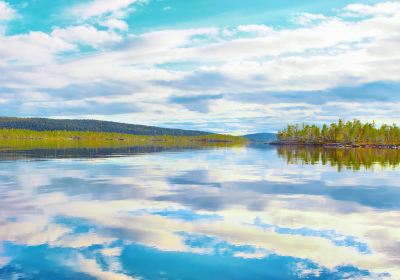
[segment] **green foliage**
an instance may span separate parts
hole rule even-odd
[[[384,124],[378,128],[373,121],[373,123],[362,123],[358,120],[354,119],[353,121],[344,122],[343,119],[329,125],[324,124],[321,128],[320,126],[304,124],[300,125],[289,125],[278,133],[278,140],[284,142],[292,142],[310,144],[324,144],[329,143],[352,144],[390,145],[396,145],[400,144],[400,128],[395,125],[397,124],[389,125]]]
[[[0,129],[20,129],[40,131],[80,131],[103,132],[111,132],[116,133],[140,135],[157,136],[161,135],[182,136],[199,136],[208,134],[212,134],[206,132],[189,130],[173,129],[139,125],[113,122],[93,120],[78,120],[38,118],[14,118],[0,117]]]
[[[173,136],[169,135],[153,136],[113,133],[97,132],[58,131],[40,131],[17,129],[0,129],[0,149],[33,149],[38,148],[47,149],[70,148],[91,148],[114,147],[140,146],[179,147],[193,147],[216,146],[233,146],[246,144],[246,139],[229,135],[211,134],[199,136]]]

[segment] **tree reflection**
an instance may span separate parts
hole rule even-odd
[[[281,146],[276,149],[279,157],[284,158],[288,164],[309,164],[313,165],[318,164],[329,165],[337,168],[339,172],[345,169],[350,170],[372,169],[377,165],[383,168],[393,168],[398,166],[400,162],[400,150],[382,149],[375,149],[357,148],[353,149],[337,148],[310,147],[304,146]]]

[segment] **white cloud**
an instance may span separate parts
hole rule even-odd
[[[59,38],[65,41],[72,43],[77,43],[83,45],[89,45],[97,48],[105,44],[115,43],[122,41],[122,37],[119,35],[111,31],[105,31],[99,30],[92,26],[88,25],[81,25],[79,26],[72,26],[64,28],[55,28],[51,33],[55,38]]]
[[[300,96],[305,91],[324,91],[337,87],[385,81],[400,82],[400,55],[398,51],[400,23],[397,4],[390,2],[373,5],[349,5],[334,17],[309,13],[297,15],[298,27],[277,29],[263,25],[244,25],[227,28],[167,29],[138,34],[126,34],[128,27],[124,19],[125,11],[139,1],[101,1],[97,0],[74,7],[73,11],[84,19],[95,17],[92,25],[84,24],[54,29],[50,34],[36,32],[15,36],[0,35],[0,61],[2,86],[18,92],[23,96],[30,92],[43,92],[38,100],[20,98],[18,109],[27,112],[40,112],[42,108],[58,108],[60,100],[68,98],[64,105],[73,108],[84,108],[94,100],[101,100],[103,105],[117,101],[129,104],[138,104],[144,111],[114,115],[115,120],[124,121],[133,119],[147,124],[159,124],[161,118],[170,126],[182,122],[182,116],[198,125],[209,129],[208,124],[215,126],[223,123],[241,131],[245,128],[240,119],[251,116],[255,118],[269,117],[268,121],[279,124],[279,116],[284,115],[292,120],[335,118],[340,114],[348,116],[352,110],[344,100],[340,100],[342,112],[324,107],[325,112],[320,111],[321,105],[307,104],[307,110],[290,108],[290,113],[276,105],[287,103],[289,108],[293,102],[275,99],[271,104],[244,103],[234,96],[243,93],[264,98],[271,92],[298,91]],[[205,95],[221,95],[221,98],[205,103],[209,110],[193,110],[178,103],[170,104],[171,96],[189,97]],[[70,92],[61,92],[72,86],[83,88],[96,84],[101,87],[102,83],[115,85],[118,95],[108,96],[90,91],[86,97],[82,92],[79,97]],[[376,109],[375,113],[382,119],[396,120],[396,111],[388,104],[382,101],[385,110]],[[96,51],[83,54],[79,52],[79,45],[92,46]],[[341,15],[350,12],[369,16],[353,19]],[[3,104],[11,103],[15,99],[9,94],[0,98]],[[99,113],[96,117],[105,119],[111,116]],[[359,117],[365,118],[369,116],[357,110]],[[73,55],[66,57],[65,51],[74,51]],[[97,25],[106,26],[107,30],[101,30]]]
[[[54,37],[42,32],[31,32],[26,34],[10,36],[5,36],[0,34],[0,64],[10,62],[14,65],[17,63],[25,66],[35,64],[45,65],[53,62],[56,54],[73,50],[75,49],[75,45],[69,43],[59,38]],[[8,70],[5,74],[9,74]]]
[[[250,259],[262,259],[267,257],[267,255],[264,251],[258,252],[257,251],[253,253],[239,252],[234,253],[234,256],[239,258]]]
[[[294,22],[301,25],[307,25],[324,20],[326,20],[329,18],[324,15],[320,14],[304,13],[299,13],[301,14],[297,14],[294,18]]]
[[[120,256],[122,251],[122,248],[118,247],[114,247],[112,248],[106,248],[101,250],[102,254],[105,256],[113,257],[118,256]]]
[[[14,18],[15,18],[16,14],[17,14],[16,10],[13,9],[8,3],[4,1],[0,1],[0,21],[5,21],[10,20]]]
[[[384,2],[382,3],[378,3],[374,5],[360,4],[351,4],[345,7],[344,10],[344,15],[347,16],[355,16],[353,17],[360,16],[392,16],[400,12],[400,2]]]
[[[103,26],[105,26],[109,28],[109,29],[116,30],[127,31],[129,27],[127,23],[125,21],[118,19],[109,19],[105,21],[100,23]]]
[[[62,247],[73,248],[81,248],[88,247],[93,245],[108,244],[115,240],[115,239],[107,237],[99,236],[98,234],[92,233],[86,233],[78,235],[63,236],[61,239],[51,243],[52,246]]]
[[[132,280],[137,279],[129,276],[128,276],[122,273],[112,271],[108,271],[101,268],[100,264],[97,263],[95,259],[90,259],[86,258],[81,255],[77,255],[76,259],[70,262],[71,267],[72,267],[77,271],[86,273],[100,280]]]
[[[72,8],[71,12],[76,15],[84,19],[88,19],[94,17],[102,16],[107,15],[112,15],[118,17],[124,17],[129,7],[130,6],[135,3],[144,3],[148,1],[144,0],[115,0],[111,1],[107,0],[93,0],[88,3],[80,4]]]
[[[257,33],[263,35],[265,35],[272,32],[274,30],[270,27],[265,25],[241,25],[237,27],[238,32],[239,31],[253,33]]]

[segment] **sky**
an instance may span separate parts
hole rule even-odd
[[[274,1],[260,0],[84,0],[0,0],[0,116],[68,118],[85,118],[236,134],[276,131],[288,124],[333,122],[341,118],[392,124],[400,122],[400,1],[337,1],[289,0]]]

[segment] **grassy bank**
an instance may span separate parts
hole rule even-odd
[[[238,146],[245,145],[247,140],[241,137],[237,137],[228,135],[212,134],[201,136],[171,136],[167,135],[155,136],[147,136],[117,133],[97,132],[57,131],[39,131],[20,129],[0,129],[0,149],[51,149],[74,148],[94,148],[117,147],[140,146],[164,146],[171,147],[175,146],[184,147],[215,147]]]

